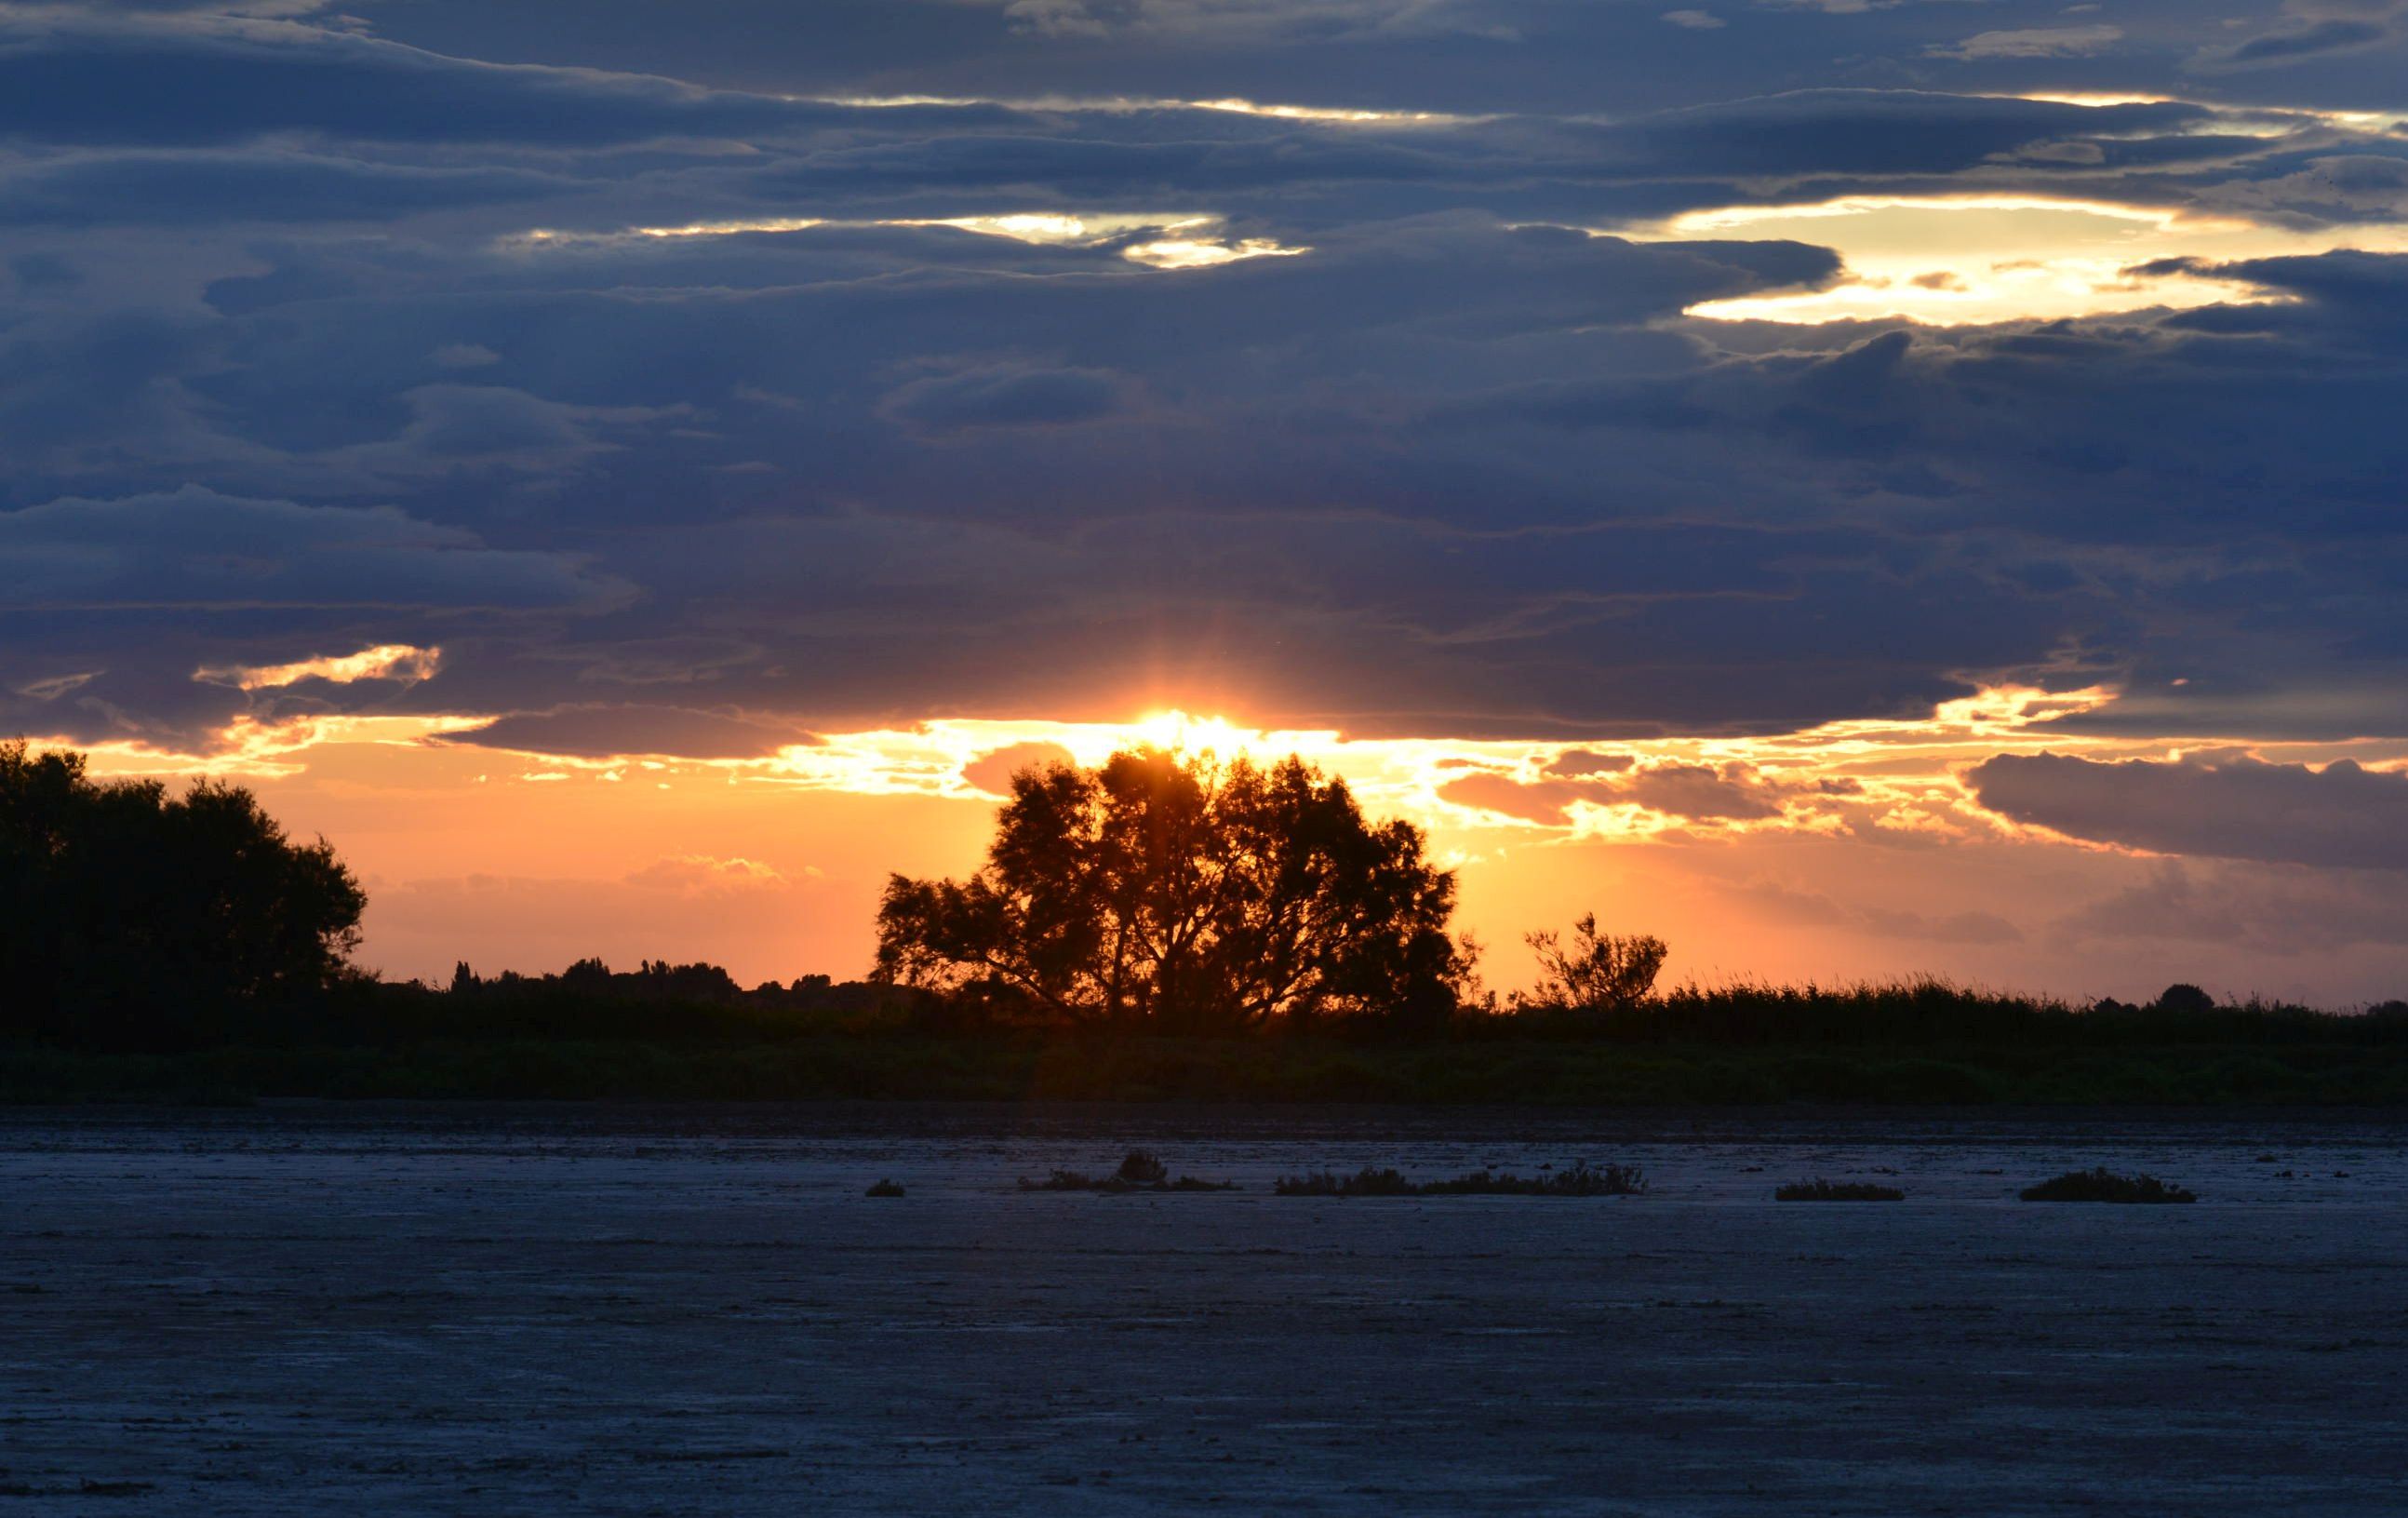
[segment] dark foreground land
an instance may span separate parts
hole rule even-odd
[[[230,1046],[156,1054],[0,1045],[0,1104],[136,1103],[236,1106],[274,1098],[796,1102],[853,1100],[1374,1103],[1532,1106],[1836,1104],[2408,1106],[2408,1035],[2392,1043],[1808,1043],[1610,1042],[1508,1037],[1398,1041],[1302,1035],[1207,1038],[881,1033],[811,1034],[769,1040],[585,1038],[438,1039],[408,1044]]]
[[[2368,1114],[1810,1116],[1231,1106],[431,1107],[349,1104],[207,1112],[18,1109],[0,1128],[0,1511],[151,1513],[2388,1513],[2408,1444],[2408,1131]],[[1272,1195],[1278,1176],[1391,1164],[1417,1178],[1582,1162],[1642,1167],[1646,1195],[1322,1200]],[[2194,1207],[2142,1207],[2019,1203],[2021,1186],[2094,1164],[2169,1177],[2200,1193]],[[1106,1195],[1019,1191],[1019,1177],[1109,1170],[1133,1144],[1239,1192]],[[1815,1177],[1894,1185],[1906,1200],[1874,1206],[1776,1204],[1774,1186]]]

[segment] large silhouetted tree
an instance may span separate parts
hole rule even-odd
[[[0,966],[6,967],[0,1031],[91,1040],[175,1041],[201,1021],[233,1010],[295,1002],[337,981],[356,943],[366,897],[324,840],[306,845],[291,841],[246,788],[199,781],[179,797],[153,780],[93,781],[79,753],[33,751],[21,740],[0,745]]]
[[[1282,1018],[1370,1015],[1429,1023],[1451,1015],[1469,969],[1469,952],[1447,933],[1455,880],[1426,861],[1421,832],[1406,822],[1369,823],[1345,787],[1291,758],[1267,769],[1150,750],[1119,753],[1096,770],[1056,764],[1017,774],[985,867],[964,881],[891,878],[880,914],[877,976],[1002,1013],[1067,1020],[1130,1022],[1182,1032],[1227,1032]]]

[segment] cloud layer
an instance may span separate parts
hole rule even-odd
[[[375,716],[466,751],[749,762],[844,733],[953,716],[1122,719],[1163,704],[1402,740],[1547,739],[1585,753],[1467,769],[1442,802],[1566,833],[1616,809],[1719,838],[1835,827],[1867,848],[1939,835],[1746,746],[1835,724],[1914,721],[1984,688],[2113,692],[2061,718],[2069,758],[2015,753],[1967,772],[1990,823],[2254,868],[2378,870],[2408,722],[2408,140],[2396,112],[2408,22],[2390,0],[2302,0],[2237,28],[2183,0],[2127,0],[2108,14],[2018,0],[1564,6],[1542,0],[695,0],[672,25],[638,0],[0,4],[0,724],[36,734],[208,757],[283,725]],[[1841,901],[1827,921],[1910,942],[2011,945],[2038,918]],[[386,648],[442,651],[404,673],[246,687],[194,672],[318,668]],[[1875,317],[1814,324],[1726,317],[1806,294]],[[1750,901],[1803,924],[1830,889],[1767,877]],[[1919,325],[1878,313],[1963,300],[1984,325]],[[964,782],[991,796],[1010,771],[999,758]],[[1698,742],[1636,759],[1617,743]]]

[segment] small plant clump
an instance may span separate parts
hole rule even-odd
[[[1282,1196],[1406,1196],[1417,1194],[1418,1189],[1393,1168],[1366,1167],[1351,1177],[1325,1171],[1281,1178],[1274,1185],[1274,1194]]]
[[[899,1198],[905,1196],[906,1191],[902,1185],[891,1179],[882,1178],[866,1190],[865,1195],[873,1198]]]
[[[1498,1174],[1485,1168],[1451,1178],[1416,1184],[1392,1168],[1367,1167],[1351,1176],[1319,1172],[1279,1179],[1274,1188],[1275,1195],[1355,1197],[1486,1194],[1578,1197],[1644,1194],[1648,1182],[1637,1166],[1611,1165],[1592,1168],[1584,1161],[1557,1173],[1526,1178],[1509,1172]]]
[[[1184,1176],[1172,1179],[1164,1162],[1147,1150],[1131,1150],[1111,1177],[1094,1178],[1074,1170],[1054,1169],[1044,1181],[1024,1178],[1018,1183],[1022,1191],[1064,1192],[1089,1192],[1109,1194],[1121,1194],[1134,1192],[1172,1193],[1235,1191],[1236,1182],[1203,1180]]]
[[[1115,1175],[1115,1178],[1135,1185],[1151,1185],[1162,1183],[1168,1179],[1168,1167],[1158,1157],[1146,1150],[1131,1150],[1125,1157]]]
[[[2101,1166],[2086,1171],[2070,1172],[2024,1190],[2020,1194],[2023,1200],[2040,1202],[2088,1202],[2127,1204],[2187,1204],[2198,1200],[2194,1192],[2146,1175],[2122,1176]]]
[[[1852,1182],[1831,1182],[1819,1178],[1812,1181],[1784,1184],[1775,1190],[1774,1199],[1783,1202],[1875,1202],[1902,1200],[1905,1193],[1899,1189],[1872,1183]]]

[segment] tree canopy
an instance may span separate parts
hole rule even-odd
[[[366,896],[326,842],[294,843],[245,788],[203,779],[177,797],[157,780],[94,781],[79,753],[34,751],[22,740],[0,745],[0,961],[7,965],[7,1005],[0,1031],[88,1039],[173,1037],[178,1026],[225,1009],[288,1000],[326,989],[343,975],[357,940]]]
[[[984,867],[964,881],[890,878],[880,911],[877,976],[997,1014],[1074,1021],[1129,1022],[1176,1032],[1227,1032],[1279,1019],[1368,1015],[1430,1023],[1451,1015],[1469,972],[1469,951],[1448,933],[1455,882],[1426,860],[1422,832],[1405,821],[1369,822],[1345,787],[1292,758],[1267,768],[1148,748],[1116,754],[1097,769],[1054,764],[1016,774]]]

